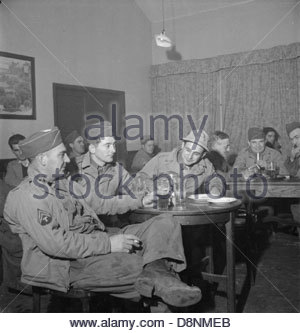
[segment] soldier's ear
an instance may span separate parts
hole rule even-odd
[[[88,148],[90,153],[94,154],[96,149],[94,145],[94,144],[91,143],[91,145],[90,143]]]
[[[46,166],[48,160],[48,156],[44,153],[42,153],[37,156],[37,157],[39,161],[42,166]]]

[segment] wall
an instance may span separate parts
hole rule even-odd
[[[149,22],[133,0],[50,0],[5,0],[0,6],[0,50],[35,57],[37,120],[12,120],[0,119],[0,158],[8,158],[13,157],[6,142],[9,136],[19,132],[26,136],[37,130],[51,127],[54,123],[52,83],[72,84],[125,91],[126,107],[126,114],[138,114],[145,115],[149,114],[151,106],[150,93],[149,70],[151,63],[151,26]],[[128,149],[136,149],[136,143],[129,143]]]
[[[300,2],[290,14],[288,13],[298,0],[260,0],[245,3],[240,5],[196,14],[186,17],[165,21],[166,34],[176,43],[176,50],[182,56],[182,60],[193,59],[200,59],[212,57],[219,55],[259,49],[268,48],[278,45],[287,45],[287,44],[300,41]],[[171,61],[167,56],[166,50],[155,45],[154,40],[152,40],[153,65]],[[156,23],[152,25],[152,35],[159,33],[162,29],[162,23]],[[171,58],[179,55],[171,52]]]

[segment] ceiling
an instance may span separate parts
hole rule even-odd
[[[211,11],[219,10],[225,8],[233,6],[241,6],[258,0],[164,0],[164,4],[165,20],[176,19],[191,16],[199,13],[203,13]],[[152,24],[153,23],[162,22],[162,0],[134,0]]]
[[[253,2],[274,2],[276,1],[281,4],[285,3],[294,4],[297,0],[163,0],[164,4],[165,20],[177,19],[191,16],[196,14],[209,12],[214,11],[221,10],[225,8],[229,8],[235,6],[241,6],[249,4]],[[153,23],[162,22],[162,0],[134,0],[152,24]]]

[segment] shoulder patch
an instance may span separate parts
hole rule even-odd
[[[51,223],[52,219],[52,218],[51,214],[45,211],[39,209],[37,210],[38,218],[38,222],[43,226],[47,225],[47,224]]]

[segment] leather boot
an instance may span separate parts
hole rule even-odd
[[[198,303],[201,299],[201,292],[199,288],[195,286],[191,287],[181,281],[177,276],[175,272],[168,268],[164,259],[157,260],[147,265],[137,279],[135,285],[136,290],[142,295],[150,298],[153,296],[158,296],[167,304],[177,307],[183,307],[192,305]]]
[[[168,305],[158,299],[154,300],[155,299],[144,299],[143,305],[145,309],[146,308],[150,309],[150,312],[153,313],[172,313],[172,312]]]

